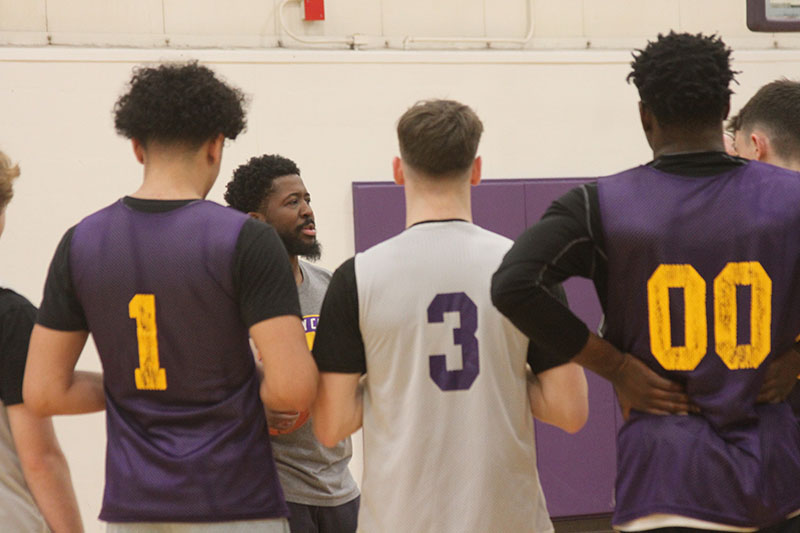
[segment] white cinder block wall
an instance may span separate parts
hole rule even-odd
[[[326,0],[326,21],[305,22],[300,19],[300,0],[289,0],[285,8],[287,25],[292,32],[305,36],[332,37],[362,35],[368,48],[401,48],[405,37],[494,37],[521,38],[526,34],[530,12],[534,27],[533,37],[525,48],[625,48],[668,28],[686,31],[720,32],[732,43],[760,48],[800,46],[799,39],[791,34],[750,34],[745,25],[745,0],[436,0]],[[297,46],[282,28],[276,10],[283,0],[0,0],[0,43],[10,45],[88,45],[92,46],[253,47]]]
[[[385,0],[325,0],[325,22],[302,22],[298,2],[288,2],[284,12],[289,29],[303,38],[348,38],[359,33],[359,51],[344,45],[299,45],[282,30],[276,11],[282,0],[0,0],[0,147],[20,163],[22,170],[0,247],[0,279],[38,304],[49,261],[61,234],[83,216],[136,189],[142,173],[126,141],[114,135],[111,110],[134,65],[166,59],[201,59],[251,96],[248,131],[226,146],[220,178],[209,198],[219,201],[233,169],[254,154],[280,153],[297,161],[311,193],[324,253],[320,264],[332,269],[353,253],[351,181],[390,179],[391,158],[397,153],[393,128],[399,115],[415,100],[433,97],[457,98],[473,106],[485,122],[485,133],[481,146],[485,178],[596,176],[647,161],[650,155],[638,123],[636,90],[625,82],[632,48],[669,29],[721,34],[735,50],[735,67],[741,71],[733,100],[734,112],[764,83],[781,76],[798,77],[800,39],[792,34],[752,34],[745,27],[745,0]],[[101,502],[105,437],[103,414],[58,418],[57,429],[69,461],[88,532],[104,530],[96,519]],[[530,7],[533,21],[532,39],[525,45],[495,45],[455,43],[409,43],[408,37],[466,37],[523,38],[528,28]],[[94,347],[90,342],[78,367],[100,369]],[[357,453],[352,469],[360,476],[361,460]]]

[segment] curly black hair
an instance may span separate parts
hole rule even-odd
[[[632,80],[638,90],[643,105],[653,113],[660,124],[666,126],[680,124],[707,125],[723,121],[728,110],[730,95],[734,92],[728,87],[738,73],[730,68],[731,49],[716,35],[706,36],[702,34],[675,33],[671,31],[667,36],[660,34],[655,42],[649,42],[644,50],[635,50],[633,54],[632,71],[627,77],[628,83]]]
[[[263,155],[253,157],[245,164],[239,166],[234,172],[233,177],[226,187],[224,198],[228,205],[244,213],[257,212],[264,201],[271,192],[274,179],[293,174],[300,175],[300,170],[294,162],[287,158],[277,155]]]
[[[117,132],[125,137],[138,140],[146,145],[149,141],[172,142],[181,142],[198,145],[221,134],[232,140],[246,127],[245,95],[238,89],[228,85],[216,77],[212,70],[193,61],[188,63],[168,63],[153,67],[139,67],[134,70],[127,92],[118,99],[114,107],[114,121]]]
[[[728,123],[728,129],[732,134],[739,130],[748,134],[757,126],[765,129],[775,153],[782,158],[795,160],[800,158],[800,82],[784,79],[771,82],[761,87],[756,93]]]

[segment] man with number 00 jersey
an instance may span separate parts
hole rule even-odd
[[[474,531],[552,532],[536,469],[532,415],[572,432],[581,428],[588,414],[586,379],[578,365],[555,366],[532,358],[534,350],[524,335],[490,305],[490,277],[512,242],[471,223],[470,188],[480,181],[481,159],[476,154],[483,123],[469,107],[454,101],[435,100],[417,103],[400,118],[397,128],[401,156],[393,164],[395,182],[405,187],[407,230],[343,263],[334,273],[322,309],[313,352],[321,372],[318,396],[312,408],[314,429],[322,443],[332,445],[364,425],[364,472],[358,530],[370,532],[415,531],[457,532]]]
[[[669,33],[636,52],[629,77],[639,89],[641,123],[654,155],[653,161],[568,192],[551,206],[540,221],[521,235],[493,278],[492,296],[497,306],[535,342],[566,361],[577,362],[611,380],[631,414],[618,433],[614,526],[620,531],[744,531],[795,532],[800,530],[800,429],[787,402],[758,403],[769,365],[790,353],[800,326],[800,176],[795,172],[725,154],[721,124],[730,109],[730,49],[716,36]],[[584,324],[549,294],[543,284],[560,282],[575,274],[593,279],[606,316],[604,340],[590,333]]]

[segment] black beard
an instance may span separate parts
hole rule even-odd
[[[298,256],[303,257],[313,262],[317,260],[321,257],[321,244],[315,239],[309,243],[304,241],[293,234],[289,235],[283,234],[279,234],[284,245],[287,251],[290,256]]]

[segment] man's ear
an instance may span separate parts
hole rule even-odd
[[[639,108],[640,120],[642,128],[649,146],[653,149],[653,138],[656,131],[657,121],[651,110],[641,101],[639,103]]]
[[[247,213],[251,218],[262,221],[262,222],[266,222],[266,218],[265,215],[259,212],[254,212],[252,211]]]
[[[136,158],[139,163],[144,164],[145,160],[145,152],[144,145],[138,140],[134,138],[131,140],[134,153]]]
[[[206,156],[209,163],[211,165],[219,164],[221,162],[223,146],[225,138],[223,134],[219,134],[216,138],[209,140],[206,145]]]
[[[755,152],[755,159],[759,161],[764,161],[769,157],[771,148],[767,137],[761,132],[755,129],[750,135],[750,141],[753,145]]]
[[[395,157],[392,162],[393,172],[393,176],[395,183],[402,186],[405,182],[405,177],[403,171],[402,165],[402,161],[399,157]]]
[[[478,185],[481,179],[482,167],[482,160],[480,156],[478,156],[473,163],[470,179],[470,185],[474,186]]]
[[[653,123],[653,115],[641,101],[640,101],[638,105],[641,125],[646,134],[652,131]]]

